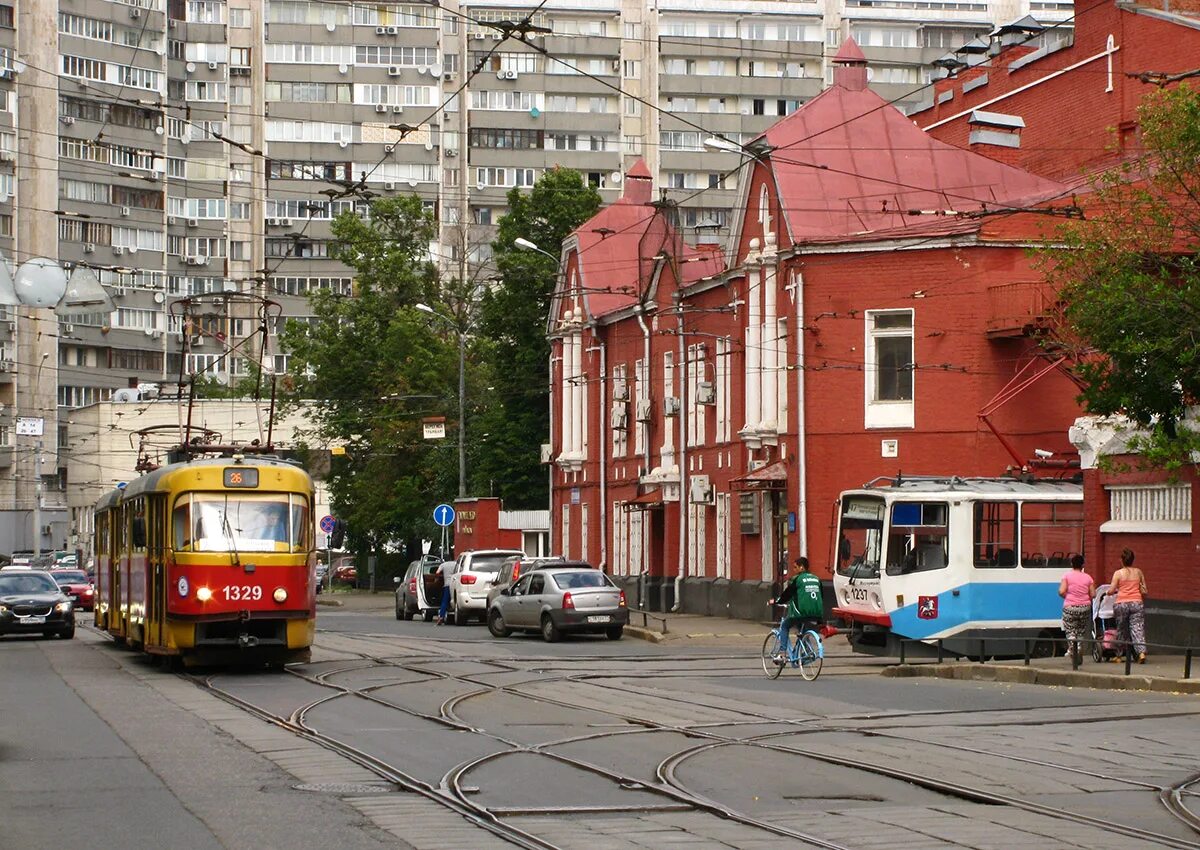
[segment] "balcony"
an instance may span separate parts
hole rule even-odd
[[[1057,299],[1051,286],[1041,281],[1003,284],[989,287],[987,291],[989,304],[987,323],[987,337],[994,339],[1022,337],[1033,335],[1049,325],[1056,310]]]

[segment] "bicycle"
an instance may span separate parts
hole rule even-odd
[[[768,633],[764,641],[762,652],[762,662],[764,673],[770,679],[778,678],[786,666],[790,663],[792,667],[798,667],[803,678],[807,681],[815,680],[822,670],[824,653],[823,642],[819,634],[811,629],[804,630],[796,641],[785,648],[783,644],[782,632],[784,620],[780,619],[780,625]]]

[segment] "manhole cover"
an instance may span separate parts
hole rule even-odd
[[[306,783],[293,786],[296,790],[312,792],[334,794],[378,794],[389,793],[394,790],[393,786],[384,784],[349,783]]]

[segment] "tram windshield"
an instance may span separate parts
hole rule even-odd
[[[878,578],[880,572],[881,552],[883,536],[884,501],[878,498],[857,495],[843,497],[839,528],[837,559],[837,573],[852,579],[861,578]]]
[[[178,551],[229,552],[304,552],[308,546],[308,506],[306,498],[297,494],[251,494],[197,493],[182,496],[176,503],[173,513],[174,548]]]

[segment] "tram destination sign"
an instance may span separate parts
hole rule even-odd
[[[233,467],[224,469],[224,486],[228,488],[256,488],[259,483],[259,469],[251,467]]]

